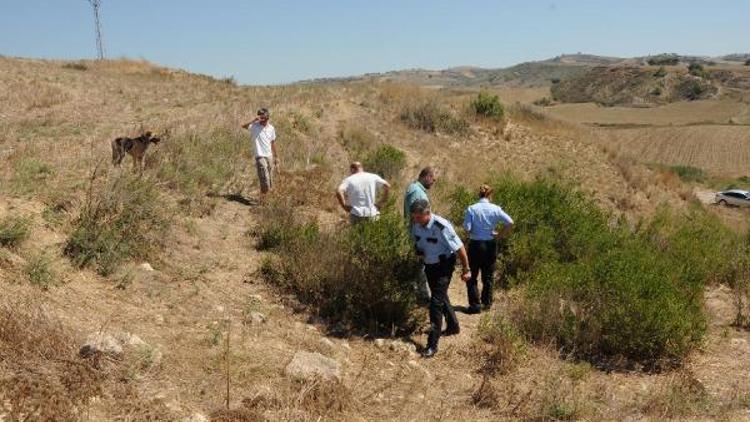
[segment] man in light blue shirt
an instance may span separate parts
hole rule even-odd
[[[429,202],[423,199],[418,199],[412,203],[410,210],[412,222],[411,233],[414,239],[417,255],[422,257],[425,267],[425,272],[431,293],[429,307],[430,324],[431,328],[428,336],[427,349],[423,352],[423,356],[428,358],[434,356],[437,351],[442,328],[443,317],[445,317],[447,326],[445,335],[458,334],[460,330],[459,323],[450,302],[448,295],[448,290],[455,267],[456,257],[460,259],[463,269],[462,278],[465,282],[470,279],[469,262],[463,243],[448,220],[431,213]]]
[[[417,180],[411,183],[407,188],[404,197],[404,216],[408,223],[410,231],[412,224],[410,206],[417,200],[424,200],[429,202],[427,191],[432,187],[437,180],[437,175],[435,169],[431,167],[425,167],[420,172]],[[430,299],[430,293],[428,287],[428,283],[423,270],[419,275],[419,279],[415,281],[417,297],[422,304],[428,303]]]
[[[492,191],[491,187],[487,185],[482,185],[479,190],[479,201],[466,209],[463,227],[469,235],[468,257],[472,276],[467,285],[469,307],[466,313],[475,314],[480,312],[480,300],[477,285],[477,278],[481,271],[482,283],[481,303],[487,310],[491,307],[493,299],[493,279],[497,254],[497,237],[503,238],[509,236],[514,223],[511,217],[500,207],[490,202]],[[498,224],[502,224],[503,228],[499,234],[496,230]]]

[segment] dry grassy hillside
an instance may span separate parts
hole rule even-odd
[[[322,230],[335,232],[347,224],[332,195],[350,160],[369,156],[378,145],[388,144],[406,153],[406,169],[395,176],[396,194],[425,164],[437,167],[441,178],[432,194],[439,212],[450,210],[451,193],[458,184],[474,186],[496,173],[511,172],[528,181],[539,175],[571,182],[601,206],[634,222],[654,214],[662,203],[682,210],[692,199],[691,190],[668,172],[653,170],[603,150],[600,132],[550,119],[525,106],[511,107],[502,122],[474,118],[465,107],[474,94],[368,82],[254,88],[134,61],[69,62],[0,58],[0,218],[3,238],[0,261],[0,420],[311,420],[571,420],[749,418],[748,331],[733,327],[736,292],[718,283],[707,289],[708,334],[703,345],[678,369],[652,374],[636,368],[607,372],[560,354],[553,344],[528,343],[508,370],[489,374],[480,316],[461,315],[462,334],[443,339],[437,359],[420,360],[410,343],[423,344],[426,336],[419,329],[404,340],[373,341],[372,337],[337,331],[294,297],[265,282],[260,270],[272,254],[253,247],[271,209],[259,204],[247,138],[239,127],[262,105],[271,108],[282,162],[277,200],[297,217],[318,220]],[[164,136],[161,144],[149,148],[144,174],[132,176],[129,161],[119,170],[110,165],[110,142],[115,136],[135,135],[144,129]],[[341,366],[339,381],[299,380],[286,373],[287,366],[298,351],[321,353]],[[441,109],[436,133],[412,128],[400,115],[434,103]],[[81,356],[79,347],[92,337],[121,350]],[[70,238],[102,246],[89,261],[81,262]],[[454,280],[451,290],[454,303],[466,305],[465,289]],[[520,293],[511,290],[498,293],[500,309]],[[446,120],[463,128],[459,135],[447,133]],[[90,237],[92,227],[105,228]]]

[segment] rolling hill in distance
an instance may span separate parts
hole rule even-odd
[[[594,67],[605,66],[637,67],[648,66],[650,60],[662,58],[675,59],[677,64],[686,66],[691,63],[721,66],[743,66],[750,58],[750,53],[739,53],[715,57],[682,55],[670,53],[630,58],[624,58],[578,53],[574,54],[564,54],[547,60],[526,62],[504,68],[485,68],[470,66],[463,66],[440,70],[416,69],[397,70],[380,73],[370,73],[358,76],[319,78],[302,81],[299,83],[314,84],[363,80],[386,81],[427,86],[460,88],[465,87],[544,87],[552,85],[552,81],[564,79],[582,75]]]

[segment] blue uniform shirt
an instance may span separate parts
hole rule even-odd
[[[415,241],[417,252],[423,254],[425,265],[434,264],[440,262],[440,256],[448,257],[458,251],[463,245],[449,221],[433,213],[427,225],[423,227],[421,224],[412,224],[411,231]]]
[[[504,225],[513,224],[513,220],[502,208],[494,204],[490,203],[488,199],[482,198],[480,201],[468,207],[466,211],[463,226],[469,234],[470,239],[483,241],[494,239],[494,230],[501,221]]]
[[[404,216],[408,221],[410,218],[410,208],[413,202],[419,199],[423,199],[429,201],[426,189],[424,187],[419,181],[413,181],[408,187],[405,193],[404,200]]]

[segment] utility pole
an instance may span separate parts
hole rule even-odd
[[[91,5],[93,10],[95,22],[97,57],[99,60],[103,60],[105,55],[104,52],[104,46],[102,36],[102,29],[100,17],[100,12],[101,0],[87,0]]]

